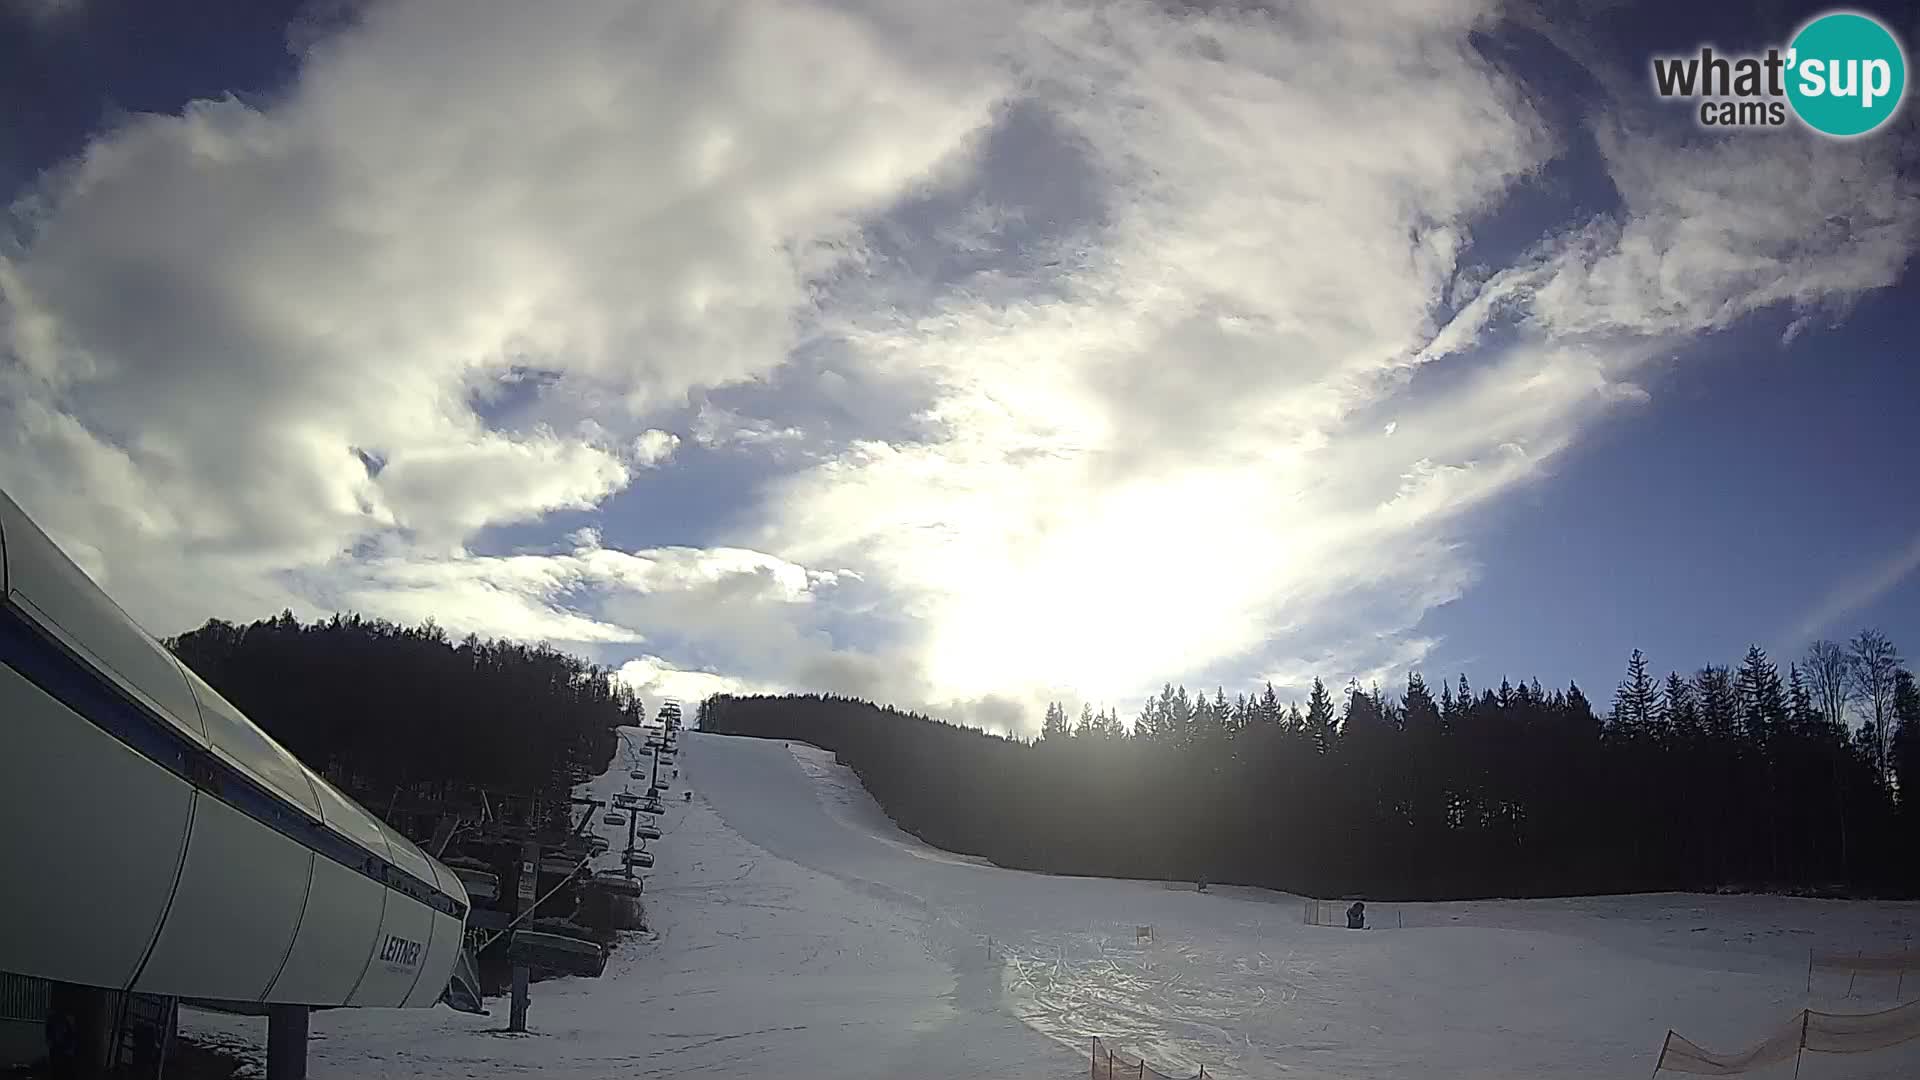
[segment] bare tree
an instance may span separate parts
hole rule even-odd
[[[1850,682],[1860,701],[1862,711],[1871,723],[1871,748],[1874,762],[1885,776],[1890,770],[1891,726],[1897,674],[1900,666],[1898,650],[1885,634],[1875,629],[1864,629],[1850,643]]]
[[[1846,710],[1852,696],[1851,663],[1847,652],[1839,643],[1821,638],[1810,645],[1803,665],[1815,703],[1828,722],[1844,727],[1847,723]]]

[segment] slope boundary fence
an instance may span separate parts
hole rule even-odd
[[[1851,1054],[1883,1050],[1920,1038],[1920,999],[1901,1006],[1871,1014],[1837,1014],[1802,1010],[1772,1035],[1747,1050],[1731,1053],[1711,1052],[1669,1030],[1654,1070],[1704,1075],[1738,1075],[1790,1060],[1797,1061],[1806,1053]]]
[[[1852,953],[1810,951],[1807,973],[1807,990],[1811,995],[1815,972],[1842,972],[1848,975],[1847,997],[1853,996],[1858,978],[1863,974],[1883,978],[1891,976],[1895,979],[1895,1002],[1903,1002],[1909,984],[1920,990],[1920,951],[1909,949],[1900,952],[1885,954],[1867,954],[1863,951]]]
[[[1348,924],[1346,913],[1352,901],[1307,898],[1303,902],[1303,921],[1307,926],[1344,927]],[[1404,915],[1399,904],[1369,904],[1364,908],[1365,928],[1404,928]]]
[[[1130,1059],[1117,1053],[1099,1037],[1094,1037],[1092,1043],[1091,1080],[1212,1080],[1204,1065],[1190,1078],[1176,1077],[1153,1068],[1142,1059]]]

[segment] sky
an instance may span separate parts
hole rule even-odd
[[[1717,133],[1652,92],[1651,56],[1781,44],[1821,6],[1305,0],[1287,4],[1048,0],[633,3],[0,0],[0,485],[149,630],[339,610],[549,643],[614,667],[649,699],[785,689],[855,694],[998,730],[1032,731],[1049,699],[1132,713],[1162,682],[1242,690],[1430,678],[1577,680],[1603,702],[1636,646],[1662,671],[1735,661],[1754,643],[1786,661],[1810,641],[1876,625],[1920,652],[1920,498],[1914,495],[1920,311],[1910,265],[1920,230],[1920,109],[1847,141],[1798,125]],[[1865,4],[1908,43],[1920,39],[1913,8]]]

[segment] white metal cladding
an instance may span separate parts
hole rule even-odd
[[[387,890],[383,915],[373,955],[358,985],[347,1004],[355,1006],[398,1007],[406,1002],[419,978],[431,932],[431,909],[394,890]],[[436,992],[444,987],[450,968],[438,974]],[[420,945],[420,953],[409,960],[407,946]]]
[[[261,1000],[276,976],[294,942],[310,884],[312,853],[217,799],[199,793],[187,856],[164,928],[133,989],[142,993],[249,1002]]]
[[[463,937],[461,930],[457,924],[451,934],[444,928],[443,923],[450,920],[437,912],[430,912],[429,923],[426,937],[422,940],[419,957],[420,970],[425,972],[433,954],[436,941],[444,944],[449,936]],[[415,981],[402,1005],[408,1007],[431,1006],[440,995],[445,985],[431,985],[416,974]]]
[[[141,630],[4,495],[0,495],[0,706],[8,752],[0,755],[0,820],[33,825],[0,833],[0,970],[85,984],[222,1000],[317,1004],[432,1005],[455,964],[469,898],[449,871],[313,774]],[[433,949],[437,937],[456,947]]]
[[[32,610],[37,622],[153,708],[201,745],[207,745],[198,714],[177,662],[84,574],[6,495],[0,491],[0,529],[4,529],[7,599]]]
[[[181,668],[196,701],[203,726],[214,752],[300,807],[314,821],[322,820],[321,809],[309,773],[295,757],[257,727],[194,672],[183,664]]]
[[[316,775],[312,777],[313,787],[320,802],[323,820],[330,826],[353,840],[360,846],[383,857],[390,857],[386,833],[375,818],[347,796],[341,793],[322,777]]]
[[[267,1002],[286,1004],[328,1004],[346,1002],[374,954],[385,890],[377,883],[326,858],[314,858],[313,879],[297,937],[277,980],[266,996]]]
[[[108,987],[124,987],[133,977],[156,934],[173,891],[187,837],[194,792],[184,780],[160,768],[48,696],[9,667],[0,664],[0,716],[5,716],[5,748],[0,760],[0,850],[0,969],[47,979]]]
[[[421,963],[422,974],[406,1004],[411,1007],[430,1007],[437,1001],[445,987],[446,979],[432,980],[425,973],[439,970],[443,965],[449,969],[457,962],[464,940],[464,923],[437,911],[433,913],[431,937]],[[465,888],[453,870],[435,861],[432,866],[438,877],[439,886],[444,892],[465,898]]]
[[[402,869],[412,874],[426,884],[435,885],[437,878],[433,860],[403,836],[383,822],[377,822],[386,838],[393,862]]]

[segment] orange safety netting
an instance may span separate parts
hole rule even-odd
[[[1140,1059],[1130,1059],[1115,1052],[1096,1036],[1093,1040],[1091,1075],[1092,1080],[1180,1080],[1153,1068]],[[1206,1068],[1202,1065],[1193,1080],[1210,1080]]]
[[[1905,951],[1896,953],[1880,954],[1821,952],[1810,952],[1809,964],[1810,970],[1822,970],[1867,973],[1897,973],[1920,972],[1920,951]]]

